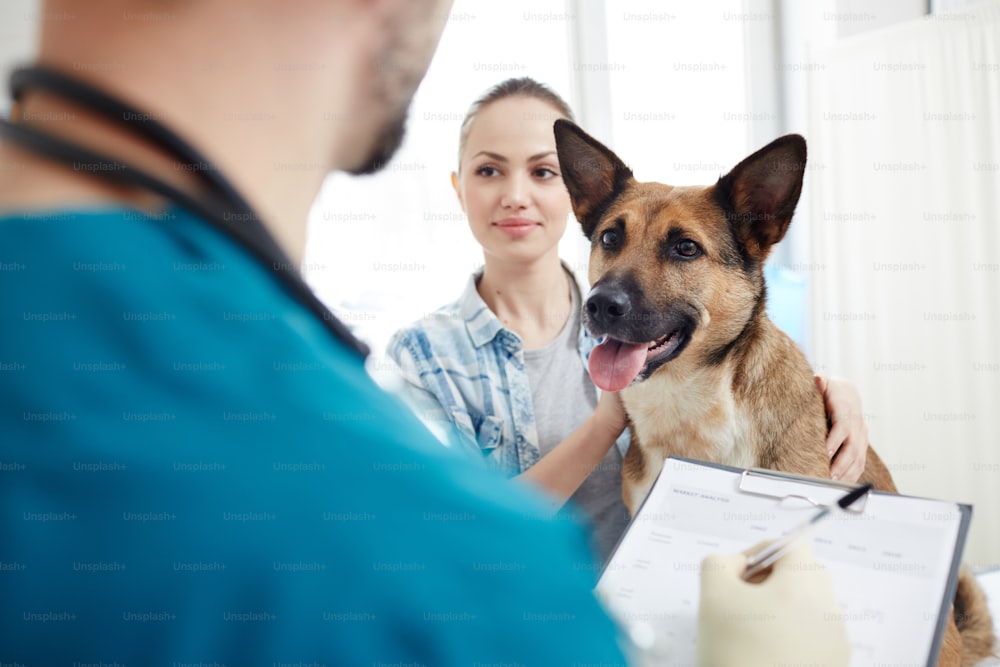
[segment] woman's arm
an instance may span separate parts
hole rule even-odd
[[[519,475],[518,479],[527,480],[546,491],[551,501],[551,510],[558,511],[593,471],[614,444],[626,426],[625,411],[617,392],[602,392],[594,413],[578,428],[528,470]]]
[[[558,511],[594,470],[611,448],[624,430],[626,423],[625,411],[617,392],[602,392],[595,410],[584,423],[529,469],[517,476],[543,491],[550,501],[550,509],[554,512]],[[407,345],[406,331],[395,334],[387,347],[387,355],[399,369],[400,386],[396,391],[432,430],[449,432],[445,442],[475,454],[480,462],[483,457],[471,425],[454,423],[455,414],[445,410],[438,398],[423,385],[418,365]]]
[[[625,412],[617,392],[602,392],[597,409],[586,422],[527,471],[518,476],[546,490],[552,499],[554,511],[561,507],[598,465],[626,426]],[[822,394],[831,425],[826,444],[831,460],[831,477],[852,483],[859,479],[865,467],[868,444],[868,429],[863,417],[861,398],[856,386],[842,378],[816,376],[816,382]]]
[[[603,392],[594,413],[578,428],[528,470],[520,474],[515,478],[529,481],[534,487],[541,489],[551,511],[556,513],[603,459],[625,427],[625,413],[617,393]],[[436,396],[422,386],[415,368],[407,355],[391,355],[399,368],[400,384],[394,391],[445,445],[465,451],[478,462],[485,459],[473,435],[466,433],[454,420],[454,415],[445,411]]]
[[[585,423],[527,471],[518,476],[546,490],[551,495],[554,510],[561,507],[598,465],[626,426],[625,412],[617,392],[603,392],[596,411]],[[865,467],[868,444],[868,429],[863,417],[860,395],[855,385],[842,378],[816,376],[816,382],[822,394],[831,425],[826,444],[831,463],[831,477],[853,483],[859,479]]]
[[[602,392],[596,410],[581,426],[518,478],[527,480],[547,493],[550,497],[552,510],[557,511],[589,476],[611,448],[626,426],[626,415],[617,392]],[[868,430],[863,418],[860,394],[855,386],[842,378],[816,376],[816,382],[822,394],[831,425],[826,444],[831,460],[831,477],[850,482],[857,481],[864,469],[868,444]],[[401,370],[404,388],[402,392],[410,405],[431,428],[447,432],[443,441],[481,455],[474,439],[463,435],[433,395],[421,387],[414,368],[409,368],[404,355],[390,354]]]

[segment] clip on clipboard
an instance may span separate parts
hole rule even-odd
[[[784,507],[792,510],[797,505],[802,509],[824,508],[834,505],[845,493],[861,486],[832,480],[780,472],[759,468],[743,469],[739,478],[738,491],[745,494],[774,498]],[[867,494],[844,511],[852,513],[863,513],[869,496]],[[806,484],[809,488],[803,489]]]

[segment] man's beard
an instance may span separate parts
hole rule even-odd
[[[357,167],[346,170],[353,175],[370,175],[382,170],[398,150],[404,140],[408,110],[408,106],[400,111],[396,118],[388,122],[383,128],[378,138],[366,159]]]
[[[390,18],[387,41],[371,64],[369,80],[371,86],[370,93],[376,102],[385,112],[385,123],[379,132],[368,154],[355,167],[345,170],[354,175],[374,174],[384,168],[399,149],[404,139],[408,114],[415,94],[424,76],[437,40],[418,32],[413,32],[411,24],[415,22],[419,25],[423,18],[422,14],[428,9],[429,3],[410,3],[405,5],[412,10],[414,16],[394,15]]]

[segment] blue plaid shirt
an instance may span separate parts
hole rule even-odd
[[[532,396],[520,337],[505,327],[482,299],[477,290],[477,282],[482,273],[474,273],[460,298],[394,334],[387,347],[387,354],[399,367],[404,380],[401,394],[417,414],[448,445],[465,449],[510,476],[523,472],[539,461],[540,453]],[[580,326],[578,349],[585,368],[596,341]],[[616,442],[623,455],[630,437],[627,431]],[[586,295],[587,288],[581,285],[580,293]]]

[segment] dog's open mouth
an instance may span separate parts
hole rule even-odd
[[[645,377],[661,365],[675,357],[681,352],[688,339],[688,333],[682,328],[678,328],[654,341],[646,343],[629,343],[609,337],[593,349],[589,360],[590,374],[593,382],[601,389],[607,391],[618,391],[628,386],[641,374]]]

